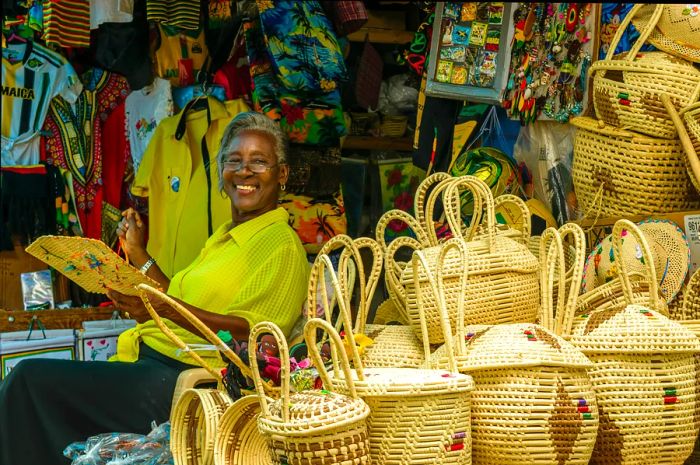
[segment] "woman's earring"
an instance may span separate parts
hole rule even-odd
[[[281,186],[281,190],[284,191],[286,190],[286,184],[282,184]]]

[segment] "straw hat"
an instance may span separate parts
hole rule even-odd
[[[639,227],[650,246],[662,296],[667,303],[672,301],[681,288],[689,271],[690,263],[690,253],[688,241],[682,230],[674,222],[667,220],[654,220],[650,219],[637,223]],[[597,244],[586,259],[581,292],[587,292],[616,277],[618,268],[615,263],[615,258],[612,249],[612,240],[610,234]],[[640,253],[635,241],[627,241],[623,239],[622,252],[631,273],[640,272],[644,269]]]
[[[658,5],[664,9],[660,18],[649,36],[648,41],[661,50],[673,55],[700,64],[700,7],[684,4],[670,4]],[[641,32],[648,27],[657,4],[647,4],[641,8],[632,20],[635,27]]]

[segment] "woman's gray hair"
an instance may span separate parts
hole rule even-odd
[[[234,139],[244,132],[253,131],[264,133],[272,139],[278,164],[287,164],[287,153],[288,139],[286,134],[281,128],[277,122],[260,113],[250,111],[240,113],[233,118],[226,128],[222,137],[221,143],[217,157],[219,180],[219,190],[223,192],[223,169],[225,158],[229,152],[230,146]]]

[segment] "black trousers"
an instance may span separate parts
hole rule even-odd
[[[70,463],[62,454],[65,447],[74,441],[84,441],[90,436],[102,433],[117,432],[147,434],[151,429],[151,422],[162,423],[168,420],[175,384],[181,371],[193,367],[165,356],[141,343],[139,359],[136,363],[106,362],[89,362],[43,359],[22,360],[0,384],[0,465],[49,465]]]

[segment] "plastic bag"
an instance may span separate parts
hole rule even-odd
[[[574,128],[570,125],[563,125],[556,122],[538,121],[533,124],[522,128],[514,147],[514,155],[518,163],[524,163],[532,174],[533,186],[526,186],[526,191],[529,197],[533,197],[543,202],[549,209],[559,225],[578,219],[576,196],[574,192],[572,174]]]
[[[378,108],[382,114],[394,116],[409,113],[415,111],[417,107],[418,94],[418,90],[408,84],[411,77],[409,74],[398,74],[382,82],[379,95]]]

